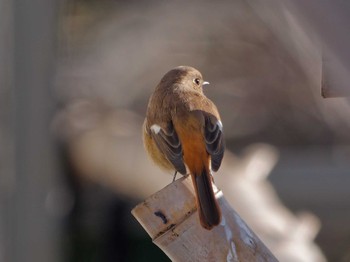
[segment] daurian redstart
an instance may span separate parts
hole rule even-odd
[[[221,164],[225,148],[223,134],[223,128],[218,111],[214,103],[203,94],[202,86],[210,83],[204,81],[200,72],[192,67],[184,66],[179,66],[166,73],[157,86],[149,101],[146,117],[143,128],[143,133],[144,143],[146,150],[151,157],[159,166],[169,170],[174,170],[184,175],[190,172],[196,194],[197,204],[197,208],[201,225],[208,230],[219,224],[221,220],[221,212],[213,191],[211,170],[217,171]]]

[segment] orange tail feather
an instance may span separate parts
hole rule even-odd
[[[193,174],[192,179],[194,186],[197,198],[197,208],[199,215],[201,225],[206,229],[210,230],[215,226],[219,224],[221,220],[221,211],[217,201],[215,197],[212,185],[212,181],[210,173],[205,169],[199,174]]]

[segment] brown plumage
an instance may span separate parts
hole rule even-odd
[[[153,160],[161,167],[170,170],[174,170],[184,175],[189,172],[191,175],[197,198],[197,207],[201,224],[204,228],[209,229],[219,224],[221,219],[221,212],[213,192],[211,170],[216,171],[219,169],[223,156],[224,150],[224,143],[221,120],[218,111],[214,103],[203,94],[202,85],[208,83],[203,81],[201,73],[197,70],[191,67],[185,66],[181,66],[173,69],[166,73],[157,86],[149,101],[146,117],[143,128],[143,137],[146,150]]]

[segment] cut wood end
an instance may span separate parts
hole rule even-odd
[[[133,215],[143,227],[153,240],[154,239],[183,221],[195,212],[196,212],[196,200],[191,178],[187,175],[166,186],[166,187],[152,195],[144,201],[138,205],[131,211]],[[213,188],[216,195],[221,192],[214,184]]]
[[[133,216],[136,218],[153,240],[154,239],[173,227],[177,224],[186,219],[186,217],[192,214],[196,209],[195,203],[196,203],[191,180],[187,176],[179,179],[170,184],[161,190],[152,195],[143,202],[137,205],[132,211]]]

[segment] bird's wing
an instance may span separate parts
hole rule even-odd
[[[186,174],[186,168],[183,159],[183,153],[181,143],[175,130],[173,126],[172,122],[170,122],[165,129],[157,125],[153,125],[151,128],[151,135],[156,144],[159,149],[166,157],[172,164],[177,171],[182,174]]]
[[[224,153],[225,147],[223,132],[223,129],[221,121],[216,118],[215,116],[211,115],[205,115],[204,138],[205,138],[206,148],[207,152],[211,155],[211,166],[213,171],[217,171],[219,168],[221,164]]]

